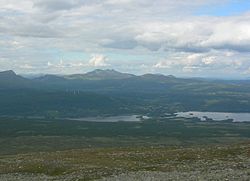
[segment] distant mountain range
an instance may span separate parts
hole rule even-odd
[[[131,88],[141,86],[145,88],[149,86],[152,88],[157,88],[150,84],[155,84],[169,83],[174,81],[172,80],[178,80],[173,76],[167,76],[159,74],[147,74],[139,76],[133,75],[134,74],[123,73],[110,69],[105,70],[97,69],[96,70],[83,74],[61,75],[56,75],[48,74],[33,78],[25,78],[17,74],[12,70],[0,72],[0,88],[52,88],[50,87],[61,89],[61,88],[70,89],[83,89],[92,88],[94,89],[98,87],[104,89],[108,87],[125,88],[123,87]]]
[[[50,75],[50,74],[42,76],[35,78],[38,80],[59,79],[63,78],[69,80],[117,80],[133,78],[139,78],[155,80],[158,79],[162,79],[162,80],[170,78],[175,78],[175,77],[171,75],[167,76],[160,74],[146,74],[139,76],[133,75],[135,74],[122,73],[112,69],[100,70],[102,69],[96,69],[96,70],[82,74],[61,75]]]
[[[29,87],[31,82],[30,80],[18,75],[13,71],[11,70],[6,71],[0,72],[0,88],[20,88],[20,87],[24,88],[25,87]]]
[[[10,70],[8,71],[0,72],[0,115],[36,115],[43,116],[52,113],[57,113],[61,116],[75,117],[84,116],[93,116],[107,114],[160,114],[168,112],[187,111],[212,111],[235,112],[250,112],[250,80],[235,80],[231,81],[227,80],[218,80],[190,78],[191,79],[177,78],[171,75],[153,74],[136,75],[123,73],[113,70],[102,70],[98,69],[84,74],[62,75],[44,75],[33,78],[25,78]]]
[[[111,79],[109,80],[116,79],[124,79],[128,78],[135,77],[135,75],[126,73],[122,73],[114,70],[112,69],[103,70],[99,69],[96,69],[96,70],[89,72],[85,74],[76,74],[65,76],[63,76],[67,79],[75,79],[92,80],[104,80]]]
[[[137,76],[132,74],[123,73],[110,69],[105,70],[98,69],[84,74],[60,75],[56,75],[48,74],[33,78],[25,78],[17,74],[11,70],[0,72],[0,89],[20,89],[24,88],[39,89],[81,90],[92,91],[116,91],[118,90],[122,92],[126,91],[137,92],[161,92],[167,89],[175,87],[183,90],[188,89],[192,89],[197,88],[197,86],[203,87],[203,89],[208,89],[215,86],[220,85],[235,87],[235,85],[242,84],[248,85],[249,81],[247,80],[232,81],[224,80],[216,80],[191,78],[187,79],[181,78],[177,78],[171,75],[166,76],[161,74],[146,74]]]

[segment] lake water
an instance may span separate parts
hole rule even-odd
[[[68,118],[68,120],[82,121],[95,122],[121,122],[119,121],[128,122],[137,122],[141,121],[141,118],[146,119],[148,118],[145,116],[132,115],[128,115],[126,116],[117,116],[101,117],[93,117],[77,118]]]
[[[214,112],[199,112],[191,111],[189,112],[180,112],[176,113],[176,117],[193,118],[198,118],[202,121],[206,121],[207,119],[211,119],[215,121],[232,120],[234,121],[232,122],[250,122],[250,113],[232,113]]]

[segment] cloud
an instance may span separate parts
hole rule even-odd
[[[250,67],[247,68],[249,69],[246,69],[243,73],[243,74],[248,75],[250,74]],[[248,76],[248,78],[249,78],[249,77]]]
[[[56,11],[65,10],[69,10],[71,9],[79,6],[79,1],[75,0],[35,0],[33,6],[34,4],[34,7],[47,11]]]
[[[173,55],[165,59],[162,59],[157,62],[153,65],[153,68],[157,69],[168,70],[176,70],[176,72],[202,72],[202,74],[213,72],[221,72],[219,71],[228,72],[226,71],[231,72],[242,74],[243,72],[247,72],[247,68],[249,67],[250,63],[248,59],[248,56],[244,57],[242,57],[238,56],[242,53],[229,52],[227,51],[211,51],[213,52],[203,53],[185,53]],[[209,75],[212,76],[214,75]]]
[[[2,34],[11,36],[16,37],[16,36],[25,37],[48,38],[53,38],[57,37],[62,36],[62,34],[59,29],[55,29],[54,27],[50,25],[37,22],[30,18],[26,18],[22,16],[13,18],[3,17],[1,22],[0,25],[0,35]]]
[[[197,10],[213,6],[219,7],[216,0],[178,0],[174,1],[170,0],[99,0],[22,0],[22,4],[17,0],[0,0],[0,66],[21,71],[25,70],[24,64],[36,67],[33,71],[71,72],[98,67],[108,66],[126,71],[144,72],[152,70],[161,71],[170,71],[174,73],[189,72],[201,72],[201,74],[211,71],[216,74],[230,74],[237,75],[247,70],[249,66],[250,48],[250,13],[244,12],[229,16],[197,15]],[[67,57],[63,62],[59,62],[60,57]],[[222,0],[221,5],[231,2]],[[91,54],[98,51],[96,55]]]
[[[106,4],[119,5],[128,4],[134,2],[131,0],[107,0],[106,3]]]
[[[19,12],[25,13],[32,12],[33,10],[33,1],[31,0],[22,0],[22,3],[19,2],[21,1],[13,0],[1,0],[0,3],[0,12],[6,12],[6,13],[10,12],[14,13],[17,12],[21,13]]]
[[[108,58],[106,56],[99,54],[94,54],[89,61],[89,65],[95,67],[104,67],[109,65],[108,63],[107,65]]]
[[[104,67],[109,66],[111,65],[107,63],[108,61],[108,60],[107,56],[100,54],[93,54],[88,61],[83,60],[81,61],[74,61],[66,60],[54,61],[53,62],[49,61],[47,63],[47,67],[50,68],[57,68],[72,69],[79,68],[96,67]]]
[[[106,41],[102,41],[101,44],[104,47],[118,49],[132,49],[136,48],[137,44],[138,43],[134,40],[120,40],[116,41],[110,40],[104,40]]]
[[[31,65],[27,64],[23,64],[25,65],[21,65],[20,68],[23,69],[34,69],[35,67]]]
[[[202,1],[196,0],[192,1],[178,1],[174,2],[170,1],[145,1],[139,0],[135,1],[125,0],[120,1],[112,0],[103,1],[61,0],[25,0],[26,4],[26,9],[30,9],[31,3],[33,7],[32,11],[23,9],[24,13],[17,16],[12,13],[2,17],[0,25],[0,33],[15,36],[19,36],[43,38],[60,38],[69,41],[68,37],[76,38],[80,38],[84,41],[88,41],[89,44],[97,44],[102,47],[116,49],[134,49],[138,47],[144,47],[152,51],[164,50],[169,51],[200,52],[207,52],[213,49],[227,49],[242,52],[250,51],[250,27],[249,23],[250,19],[250,14],[245,14],[233,17],[201,17],[187,16],[183,18],[174,17],[169,19],[165,14],[169,10],[174,11],[175,17],[177,12],[182,13],[201,5],[208,4],[210,1]],[[18,9],[13,0],[11,4],[6,2],[5,9],[8,7],[14,10]],[[121,7],[119,12],[109,4],[114,4]],[[162,18],[153,18],[154,10],[158,13],[155,15]],[[100,39],[107,40],[110,42],[100,42]],[[40,11],[46,10],[46,13]],[[183,6],[187,6],[186,10]],[[179,12],[180,8],[183,11]]]
[[[208,17],[187,19],[176,22],[159,22],[145,23],[140,25],[136,28],[139,32],[134,38],[139,44],[151,50],[158,50],[161,48],[166,50],[170,50],[190,52],[207,52],[213,49],[222,50],[220,49],[228,50],[232,50],[242,52],[250,50],[250,27],[249,23],[250,19],[250,15],[247,14],[243,16],[226,18],[214,18]]]

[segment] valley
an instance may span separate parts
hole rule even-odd
[[[10,71],[0,73],[0,180],[94,180],[145,180],[153,178],[157,180],[178,180],[182,179],[189,180],[205,179],[216,180],[221,179],[248,180],[249,176],[250,106],[250,81],[191,79],[186,79],[156,74],[147,74],[139,76],[122,73],[112,70],[96,70],[85,74],[63,75],[46,75],[34,78],[25,78]]]

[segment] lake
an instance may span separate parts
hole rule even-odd
[[[232,122],[250,122],[250,113],[235,113],[217,112],[201,112],[192,111],[188,112],[179,112],[175,114],[177,116],[175,117],[193,118],[198,118],[202,121],[207,121],[205,120],[211,119],[215,121],[232,120],[234,121]]]
[[[67,118],[67,120],[83,121],[94,122],[122,122],[120,121],[127,122],[138,122],[142,120],[141,118],[146,119],[148,118],[145,116],[131,115],[127,115],[125,116],[116,116],[100,117],[92,117],[76,118]]]

